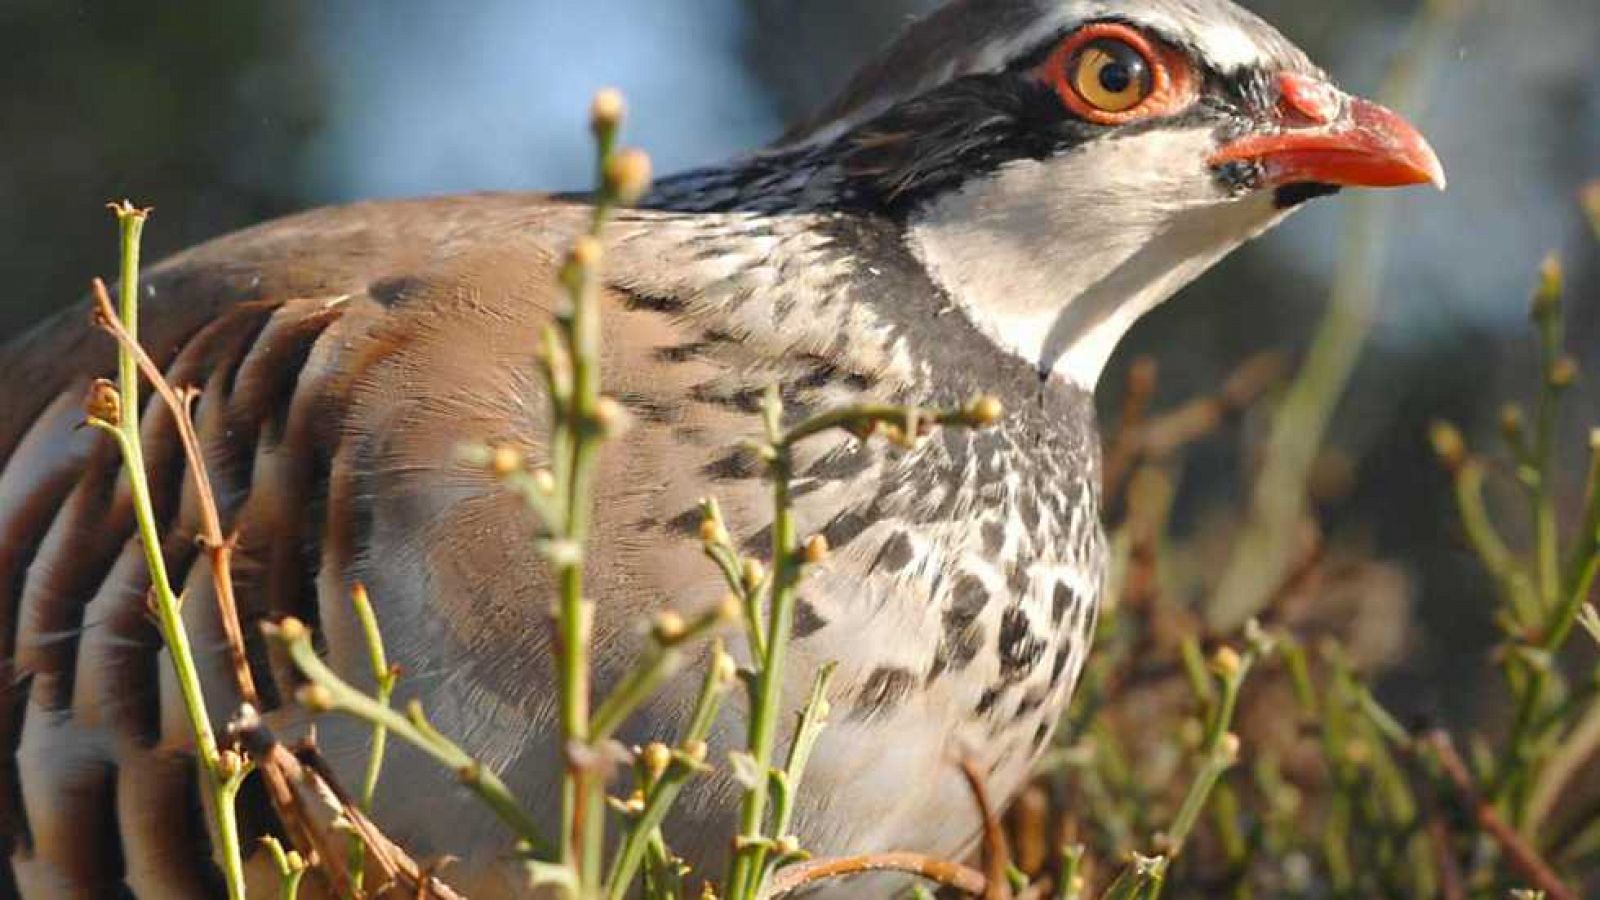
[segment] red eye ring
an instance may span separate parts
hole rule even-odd
[[[1134,28],[1118,23],[1105,22],[1086,25],[1065,38],[1034,71],[1034,75],[1052,88],[1073,114],[1095,124],[1115,126],[1175,111],[1188,103],[1194,96],[1192,67],[1184,55],[1166,45],[1152,40]],[[1075,84],[1075,68],[1082,50],[1094,42],[1113,42],[1125,45],[1142,57],[1151,76],[1151,91],[1133,107],[1120,111],[1109,111],[1089,102]]]

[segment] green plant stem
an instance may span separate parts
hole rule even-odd
[[[292,858],[284,849],[280,841],[275,837],[269,835],[261,839],[274,861],[280,877],[278,896],[279,900],[297,900],[301,883],[307,867],[297,854]]]
[[[796,426],[784,438],[784,443],[790,447],[811,437],[836,429],[865,432],[875,425],[893,425],[909,435],[916,435],[922,426],[965,424],[970,422],[971,414],[964,410],[933,410],[884,404],[862,404],[825,411]]]
[[[613,860],[607,879],[606,896],[611,900],[624,900],[629,895],[632,882],[642,863],[652,839],[659,834],[659,829],[683,787],[694,774],[705,768],[682,759],[679,754],[675,754],[674,760],[668,770],[646,793],[646,804]]]
[[[827,691],[837,664],[829,663],[818,671],[807,703],[799,715],[795,731],[779,782],[782,788],[777,798],[773,836],[782,837],[788,834],[791,822],[794,800],[801,788],[806,767],[817,739],[825,726],[828,708]]]
[[[1545,762],[1528,802],[1526,817],[1528,831],[1536,831],[1553,809],[1565,790],[1582,771],[1585,764],[1600,748],[1600,699],[1596,699],[1578,719],[1566,736]]]
[[[383,640],[373,607],[365,589],[357,587],[352,593],[352,603],[362,630],[376,689],[375,699],[382,706],[389,707],[399,674],[389,665]],[[364,812],[370,812],[384,761],[387,733],[387,728],[381,723],[374,723],[368,761],[363,779],[360,797],[361,807]]]
[[[1185,796],[1168,834],[1168,858],[1177,858],[1219,779],[1233,766],[1237,759],[1237,739],[1231,737],[1229,730],[1234,716],[1241,687],[1254,661],[1254,653],[1247,653],[1241,657],[1238,669],[1220,676],[1220,700],[1208,726],[1201,750],[1202,758],[1201,767]]]
[[[734,900],[754,896],[759,889],[765,853],[762,838],[768,791],[767,773],[771,765],[781,701],[784,665],[792,624],[798,576],[795,527],[790,492],[792,473],[791,445],[776,433],[782,405],[775,390],[769,392],[767,402],[768,432],[773,441],[769,468],[773,498],[771,598],[765,647],[766,652],[755,675],[747,745],[757,773],[755,782],[745,793],[741,806],[739,833],[742,845],[736,852],[728,882],[728,896]]]
[[[387,660],[385,646],[370,598],[363,586],[357,584],[351,593],[352,606],[361,627],[375,686],[375,699],[378,704],[389,708],[398,676]],[[370,814],[385,757],[388,729],[383,723],[373,723],[368,759],[362,782],[359,800],[360,810]],[[355,838],[351,843],[350,854],[351,883],[357,886],[364,885],[365,841]]]
[[[1587,604],[1580,611],[1578,617],[1579,624],[1587,631],[1598,647],[1600,647],[1600,610],[1591,604]]]
[[[173,590],[163,554],[148,483],[141,442],[139,372],[132,346],[119,343],[118,362],[119,421],[115,424],[91,418],[90,424],[113,437],[122,456],[141,544],[150,574],[156,620],[169,653],[196,749],[202,779],[209,795],[217,838],[216,853],[230,899],[241,900],[246,894],[234,796],[219,766],[220,756],[192,649],[181,615],[181,601]],[[121,275],[118,294],[120,321],[132,345],[138,341],[140,243],[147,212],[123,203],[112,206],[119,220],[121,240]]]
[[[683,657],[678,648],[705,635],[724,621],[723,609],[716,608],[699,615],[668,638],[659,631],[651,635],[650,644],[643,658],[600,704],[594,713],[590,725],[590,741],[596,744],[607,739],[646,701],[653,696],[662,682],[677,672],[682,667]]]
[[[1577,537],[1566,564],[1566,585],[1575,586],[1590,561],[1600,553],[1600,428],[1590,432],[1590,461],[1586,488],[1584,512],[1577,533]]]
[[[755,669],[750,685],[750,708],[746,747],[755,775],[741,802],[739,832],[723,895],[731,900],[750,900],[759,894],[768,871],[769,839],[765,831],[778,719],[782,701],[786,652],[792,629],[797,587],[802,568],[792,504],[793,452],[798,443],[832,430],[845,430],[864,438],[881,426],[888,426],[897,439],[909,445],[936,426],[984,427],[994,423],[1002,413],[998,401],[982,396],[960,409],[938,410],[869,404],[823,412],[785,431],[782,426],[783,404],[778,388],[772,386],[767,393],[762,407],[766,441],[757,451],[766,462],[772,491],[771,570],[762,586],[743,584],[743,590],[753,597],[764,591],[770,601],[764,620],[757,608],[746,614],[750,625],[764,624],[766,629],[752,628],[749,641]],[[708,519],[720,521],[714,504],[702,507]],[[803,765],[807,747],[795,755],[791,746],[791,761]],[[803,715],[799,738],[813,737]],[[812,698],[818,702],[827,682],[821,678]]]
[[[1061,850],[1061,874],[1053,895],[1053,900],[1082,900],[1082,862],[1086,851],[1083,845],[1070,845]]]
[[[1103,896],[1103,900],[1157,900],[1162,892],[1170,862],[1166,856],[1146,857],[1135,853],[1133,859]]]
[[[1553,620],[1541,645],[1542,649],[1554,653],[1564,647],[1581,618],[1587,598],[1593,590],[1597,579],[1600,575],[1600,554],[1591,557],[1579,571],[1576,581],[1565,594],[1554,615]]]
[[[1482,463],[1473,457],[1468,457],[1457,467],[1453,479],[1458,510],[1465,534],[1482,564],[1501,584],[1519,624],[1524,628],[1534,627],[1541,621],[1543,615],[1537,595],[1532,588],[1533,580],[1522,564],[1509,549],[1495,527],[1484,497],[1485,471]]]
[[[1533,453],[1536,467],[1533,486],[1535,554],[1539,595],[1543,609],[1553,614],[1560,601],[1561,587],[1560,541],[1555,506],[1555,486],[1556,474],[1555,441],[1562,389],[1554,383],[1553,373],[1562,353],[1563,327],[1559,295],[1551,294],[1535,304],[1535,319],[1540,338],[1541,386],[1537,407]],[[1541,295],[1551,289],[1541,284]]]
[[[687,781],[705,768],[704,764],[690,757],[684,749],[698,744],[703,746],[730,685],[723,681],[719,663],[724,654],[719,642],[713,649],[690,722],[668,768],[657,781],[646,786],[646,806],[627,834],[613,859],[606,881],[606,894],[609,900],[626,900],[635,877],[652,844],[660,841],[659,827]]]
[[[570,392],[557,391],[552,377],[556,482],[564,516],[558,536],[563,552],[554,555],[558,589],[557,629],[559,634],[558,672],[563,753],[593,744],[590,649],[593,613],[592,603],[584,596],[584,561],[592,514],[592,481],[603,436],[597,417],[600,401],[600,350],[598,238],[616,201],[603,187],[598,195],[588,236],[593,256],[574,254],[562,273],[571,307],[561,319],[564,356],[570,368]],[[600,888],[604,835],[604,784],[599,775],[569,757],[564,767],[561,862],[574,870],[580,896],[594,896]],[[596,127],[599,172],[604,173],[615,144],[616,128],[611,125]]]
[[[297,620],[287,619],[269,632],[279,640],[300,672],[321,694],[302,692],[302,702],[317,699],[311,706],[314,712],[332,711],[351,716],[373,725],[382,725],[386,730],[420,750],[453,772],[537,855],[548,856],[551,851],[532,816],[524,810],[505,784],[492,772],[429,724],[418,705],[413,704],[405,715],[379,703],[343,680],[318,657],[312,645],[309,630]]]
[[[590,741],[598,742],[609,738],[643,702],[653,696],[660,684],[678,670],[682,662],[681,655],[674,649],[653,645],[647,652],[645,660],[627,676],[596,710],[591,723]]]

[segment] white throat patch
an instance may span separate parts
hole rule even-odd
[[[1137,320],[1237,247],[1280,221],[1287,213],[1275,207],[1270,191],[1233,198],[1212,179],[1204,161],[1215,142],[1209,129],[1156,130],[1095,142],[1053,159],[1014,162],[938,199],[911,219],[911,247],[934,280],[996,344],[1039,367],[1092,391],[1118,342]]]

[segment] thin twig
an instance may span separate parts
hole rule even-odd
[[[384,642],[370,598],[364,585],[357,583],[351,590],[352,605],[360,624],[368,653],[370,670],[374,679],[376,703],[389,707],[398,678],[398,670],[388,662]],[[373,723],[368,758],[359,796],[360,807],[364,813],[371,813],[385,757],[388,729],[383,723]],[[364,883],[365,844],[358,840],[351,843],[352,880],[358,886]]]
[[[982,855],[987,886],[983,893],[983,900],[1009,900],[1011,894],[1006,876],[1011,864],[1010,852],[1004,829],[989,795],[983,773],[971,757],[962,760],[961,769],[982,822]]]
[[[232,729],[257,762],[263,784],[275,807],[294,811],[283,820],[293,842],[330,883],[336,897],[363,897],[348,865],[346,849],[353,838],[361,843],[369,860],[375,865],[380,885],[395,885],[418,896],[449,900],[460,900],[460,895],[409,856],[400,846],[388,839],[334,780],[312,744],[308,743],[294,752],[280,743],[251,710]]]
[[[1423,737],[1422,742],[1435,756],[1441,769],[1473,814],[1478,824],[1501,848],[1512,867],[1537,888],[1546,892],[1550,900],[1578,900],[1578,896],[1560,878],[1554,870],[1522,836],[1500,816],[1493,806],[1483,798],[1469,769],[1456,750],[1450,736],[1442,731],[1434,731]]]
[[[923,854],[906,852],[893,852],[842,858],[815,860],[795,864],[780,870],[773,878],[766,897],[775,899],[816,883],[870,872],[893,872],[909,874],[972,896],[983,896],[988,888],[988,881],[982,873],[963,865]]]
[[[736,679],[734,662],[725,652],[720,640],[714,643],[693,714],[677,749],[670,752],[663,747],[657,752],[669,752],[665,767],[659,772],[650,772],[651,760],[645,759],[644,806],[630,826],[613,860],[606,881],[606,892],[610,900],[623,900],[630,894],[635,876],[651,845],[660,838],[660,827],[683,786],[690,778],[705,771],[706,740],[725,696]]]
[[[762,407],[765,439],[757,452],[766,463],[772,498],[771,573],[766,574],[750,559],[742,569],[742,589],[747,600],[751,647],[760,647],[749,688],[750,711],[744,755],[753,773],[742,797],[736,843],[724,887],[729,900],[747,900],[759,893],[771,867],[769,851],[782,836],[764,834],[773,780],[770,776],[782,698],[786,656],[797,602],[797,586],[807,560],[801,552],[791,495],[795,448],[802,442],[839,429],[863,439],[880,432],[893,441],[909,447],[940,426],[989,427],[1003,414],[999,400],[981,395],[959,409],[929,409],[878,404],[865,404],[822,412],[785,430],[783,424],[784,404],[775,385],[767,390]],[[709,531],[722,528],[713,505],[704,506]],[[761,615],[756,599],[764,594],[768,602],[765,616]],[[724,542],[706,540],[707,550]]]
[[[1445,821],[1434,813],[1426,820],[1426,828],[1433,864],[1440,874],[1440,900],[1467,900],[1468,895],[1464,876],[1451,843],[1450,831]]]
[[[1141,438],[1142,451],[1149,456],[1157,457],[1168,456],[1185,446],[1215,432],[1225,420],[1246,410],[1283,378],[1286,365],[1281,354],[1266,352],[1250,357],[1231,372],[1219,391],[1193,399],[1176,409],[1151,419],[1144,429]]]
[[[265,626],[268,634],[281,643],[298,669],[311,683],[300,691],[299,701],[313,712],[340,712],[374,724],[382,723],[387,730],[421,750],[452,771],[521,839],[534,848],[536,854],[546,855],[548,846],[532,816],[525,810],[498,776],[432,727],[415,703],[405,716],[377,702],[344,681],[318,657],[311,642],[309,629],[296,619],[288,618],[275,625]]]
[[[1135,360],[1128,371],[1123,403],[1116,430],[1107,445],[1103,470],[1103,497],[1120,498],[1124,482],[1141,456],[1144,421],[1154,395],[1159,373],[1158,363],[1151,357],[1143,356]]]
[[[262,838],[261,842],[271,855],[278,870],[280,879],[279,900],[297,900],[299,887],[307,868],[303,858],[297,851],[286,851],[278,839],[270,835]]]
[[[794,733],[783,769],[774,773],[776,790],[774,834],[779,837],[787,835],[791,823],[794,801],[803,784],[804,775],[817,740],[826,725],[830,709],[827,693],[836,665],[831,663],[822,667],[816,674],[808,700],[798,715]]]
[[[231,565],[234,541],[224,535],[214,493],[192,415],[192,402],[198,394],[191,389],[176,391],[116,313],[104,283],[96,277],[91,284],[96,311],[93,323],[113,337],[124,351],[131,354],[139,370],[168,408],[174,419],[178,436],[186,457],[188,473],[194,482],[201,529],[198,539],[210,560],[219,618],[229,654],[235,685],[242,702],[258,706],[260,701],[249,665],[235,596]]]

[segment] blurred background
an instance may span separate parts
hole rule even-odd
[[[663,170],[705,163],[760,145],[828,97],[874,49],[931,0],[213,0],[204,4],[57,0],[0,0],[0,339],[75,301],[89,277],[113,269],[115,248],[105,200],[127,196],[158,211],[147,234],[147,259],[293,209],[367,198],[492,189],[573,188],[587,183],[586,99],[599,85],[621,86],[635,111],[629,140],[650,150]],[[1503,400],[1526,397],[1536,375],[1526,301],[1539,259],[1556,250],[1568,260],[1571,349],[1600,372],[1600,270],[1576,193],[1600,172],[1600,15],[1594,0],[1475,0],[1451,35],[1422,59],[1424,93],[1411,113],[1435,144],[1452,177],[1448,194],[1408,193],[1390,202],[1377,314],[1358,368],[1330,426],[1313,514],[1330,544],[1368,570],[1377,627],[1392,641],[1381,686],[1388,703],[1408,714],[1458,720],[1483,714],[1477,688],[1493,638],[1491,584],[1467,550],[1426,435],[1430,419],[1448,416],[1487,446]],[[1159,361],[1158,407],[1212,391],[1246,358],[1270,349],[1298,361],[1325,310],[1350,200],[1319,203],[1273,235],[1241,252],[1140,326],[1103,383],[1103,405],[1113,420],[1130,360],[1146,354]],[[1404,47],[1416,0],[1248,0],[1354,91],[1371,93]],[[1227,554],[1208,561],[1206,534],[1229,528],[1258,461],[1238,450],[1263,423],[1248,413],[1227,426],[1234,439],[1203,442],[1183,455],[1174,533],[1191,537],[1190,565],[1202,572],[1220,570]],[[1571,451],[1563,514],[1576,515],[1587,424],[1600,420],[1595,388],[1584,385],[1562,435]]]

